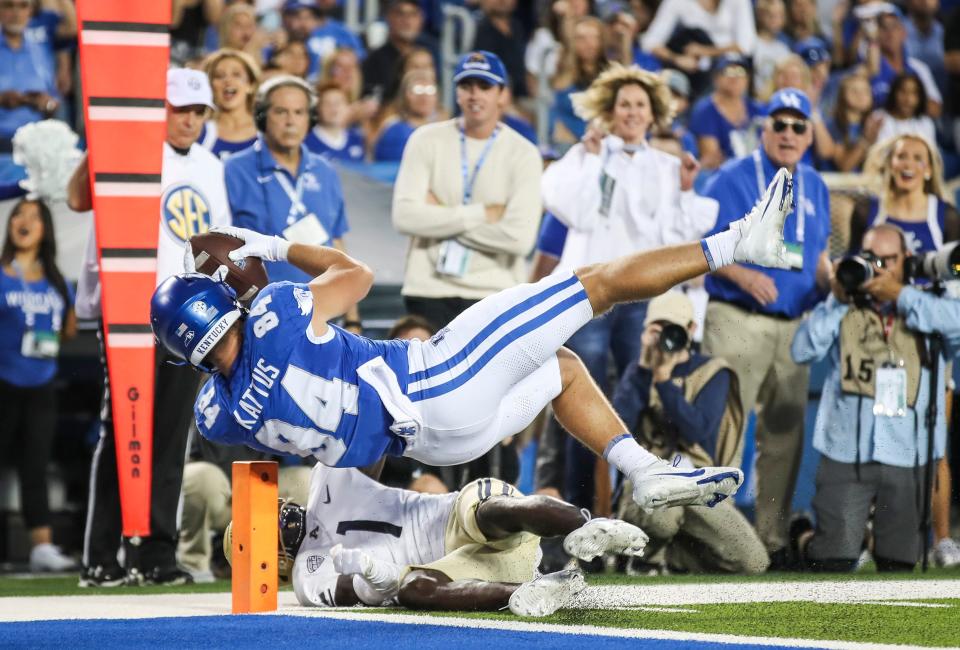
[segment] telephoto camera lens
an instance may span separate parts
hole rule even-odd
[[[664,325],[659,337],[658,346],[661,351],[668,352],[673,352],[685,348],[688,342],[688,335],[686,329],[679,325],[671,323]]]
[[[874,277],[875,271],[875,262],[867,257],[857,255],[844,258],[840,262],[837,267],[836,274],[836,279],[847,294],[856,292],[862,285]]]
[[[951,242],[938,251],[929,252],[908,259],[907,271],[908,277],[939,281],[952,280],[960,277],[960,242]]]

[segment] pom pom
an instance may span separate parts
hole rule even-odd
[[[30,199],[40,199],[49,204],[56,201],[65,201],[67,184],[71,175],[82,157],[82,152],[77,148],[78,136],[64,122],[55,120],[46,120],[25,125],[17,130],[13,138],[13,160],[27,169],[27,178],[19,183],[28,193]]]

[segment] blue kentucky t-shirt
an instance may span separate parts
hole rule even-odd
[[[27,329],[27,311],[33,313],[33,329],[38,332],[61,332],[68,304],[52,284],[45,279],[27,282],[0,269],[0,359],[0,380],[21,387],[40,386],[52,380],[57,370],[57,359],[28,357],[22,354],[22,341]],[[73,296],[68,287],[68,299],[72,304]]]

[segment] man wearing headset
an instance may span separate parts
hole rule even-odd
[[[235,225],[268,235],[279,235],[292,242],[333,247],[344,252],[343,235],[349,230],[340,180],[334,170],[319,156],[309,151],[304,144],[315,114],[316,97],[311,87],[301,79],[290,75],[280,75],[262,84],[256,98],[254,116],[260,134],[253,146],[231,157],[225,165],[227,193]],[[266,263],[270,281],[308,282],[311,278],[288,262]],[[355,305],[344,317],[344,327],[356,333],[360,331],[359,313]]]

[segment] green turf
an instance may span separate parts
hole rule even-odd
[[[845,604],[801,602],[747,603],[676,606],[690,611],[682,613],[638,610],[567,610],[542,619],[525,619],[530,621],[570,625],[590,625],[621,628],[667,630],[704,633],[881,643],[897,643],[926,646],[955,646],[960,640],[960,599],[916,601],[952,605],[947,608],[910,607],[872,604]],[[513,615],[500,613],[455,613],[450,615],[492,619],[517,620]]]
[[[925,574],[915,571],[910,574],[878,574],[874,572],[864,572],[849,574],[775,573],[754,576],[712,575],[676,575],[652,577],[635,577],[618,574],[588,575],[588,583],[593,585],[644,584],[656,585],[718,582],[748,582],[808,581],[835,580],[839,581],[860,580],[907,579],[916,580],[939,579],[960,579],[960,566],[950,569],[932,568]],[[206,584],[171,587],[155,586],[100,588],[78,588],[76,577],[18,577],[0,575],[0,597],[7,596],[105,595],[159,593],[207,593],[226,592],[230,590],[230,583],[226,580]]]
[[[687,612],[650,611],[639,609],[607,610],[568,610],[538,621],[547,623],[664,630],[706,633],[797,638],[816,640],[837,640],[870,643],[904,643],[926,646],[956,646],[960,640],[960,599],[917,601],[947,604],[948,608],[911,607],[890,605],[795,602],[719,604],[677,606]],[[913,580],[944,579],[960,580],[960,568],[950,569],[932,569],[929,573],[897,574],[805,574],[783,573],[758,576],[670,576],[643,578],[618,575],[592,575],[588,579],[592,585],[644,584],[657,585],[714,582],[746,583],[779,581],[908,579]],[[145,586],[137,588],[79,589],[75,577],[49,577],[35,578],[0,576],[0,596],[107,595],[164,593],[212,593],[230,591],[229,581],[174,587]],[[456,613],[432,613],[424,616],[460,616],[501,620],[518,620],[508,613]],[[392,614],[398,610],[369,610]]]

